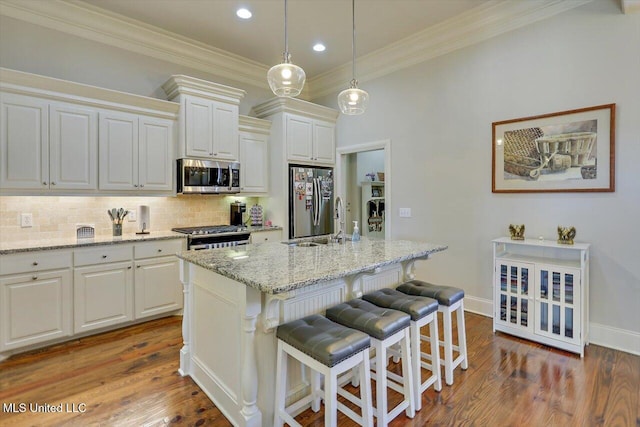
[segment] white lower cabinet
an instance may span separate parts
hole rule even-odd
[[[74,272],[74,333],[79,333],[90,330],[97,329],[126,322],[133,320],[133,274],[131,261],[76,268]]]
[[[0,276],[0,326],[0,351],[11,350],[72,335],[72,275],[70,267],[61,270],[27,273],[5,276]]]
[[[184,239],[175,239],[86,247],[73,250],[46,250],[4,255],[0,256],[0,360],[18,350],[61,341],[76,334],[86,335],[94,331],[112,329],[139,319],[178,312],[183,307],[183,294],[179,274],[179,262],[175,254],[184,248]]]
[[[148,242],[135,245],[134,251],[135,255],[135,317],[137,319],[178,310],[183,307],[183,294],[182,287],[179,277],[179,260],[174,254],[182,249],[182,239],[157,242]],[[157,256],[162,254],[166,256]]]
[[[504,238],[494,240],[494,330],[508,333],[583,355],[584,345],[588,344],[588,290],[589,244],[561,245],[554,242],[532,240],[514,241]]]

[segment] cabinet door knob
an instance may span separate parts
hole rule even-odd
[[[139,186],[136,184],[134,184],[134,187],[136,188]]]
[[[102,255],[102,258],[105,259],[107,258],[107,255]]]
[[[136,268],[141,268],[141,265],[137,265]]]
[[[56,184],[56,182],[51,182],[51,184],[55,186]]]
[[[162,249],[158,249],[158,252],[162,252]]]
[[[131,269],[132,269],[132,266],[129,266],[126,268]]]
[[[38,278],[38,276],[34,275],[33,277],[32,275],[32,280],[37,280]]]
[[[47,185],[47,182],[45,181],[44,180],[42,184],[44,185]]]
[[[37,260],[36,262],[35,260],[32,264],[33,266],[37,266],[38,264]]]

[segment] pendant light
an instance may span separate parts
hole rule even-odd
[[[288,50],[287,17],[287,0],[285,0],[285,25],[284,29],[285,39],[285,49],[282,63],[274,66],[268,71],[267,77],[269,85],[274,94],[280,97],[294,97],[300,94],[304,85],[306,76],[304,70],[300,67],[295,65],[290,61],[291,57]]]
[[[352,26],[353,30],[352,39],[352,78],[349,89],[343,90],[338,96],[338,104],[340,109],[343,114],[352,115],[356,115],[364,113],[368,102],[369,96],[367,92],[358,88],[358,82],[355,76],[356,51],[355,50],[355,0],[352,0]]]

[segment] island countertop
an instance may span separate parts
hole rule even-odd
[[[446,250],[448,246],[436,244],[403,240],[372,240],[364,237],[358,242],[334,243],[309,247],[287,245],[278,242],[246,245],[227,248],[195,251],[186,251],[178,254],[179,258],[254,288],[264,293],[275,294],[286,292],[318,283],[341,278],[363,272],[372,271],[376,268],[400,262],[427,257],[432,254]]]

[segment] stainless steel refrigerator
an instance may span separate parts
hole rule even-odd
[[[326,168],[290,165],[289,170],[289,239],[295,238],[333,234],[333,188],[333,168]]]

